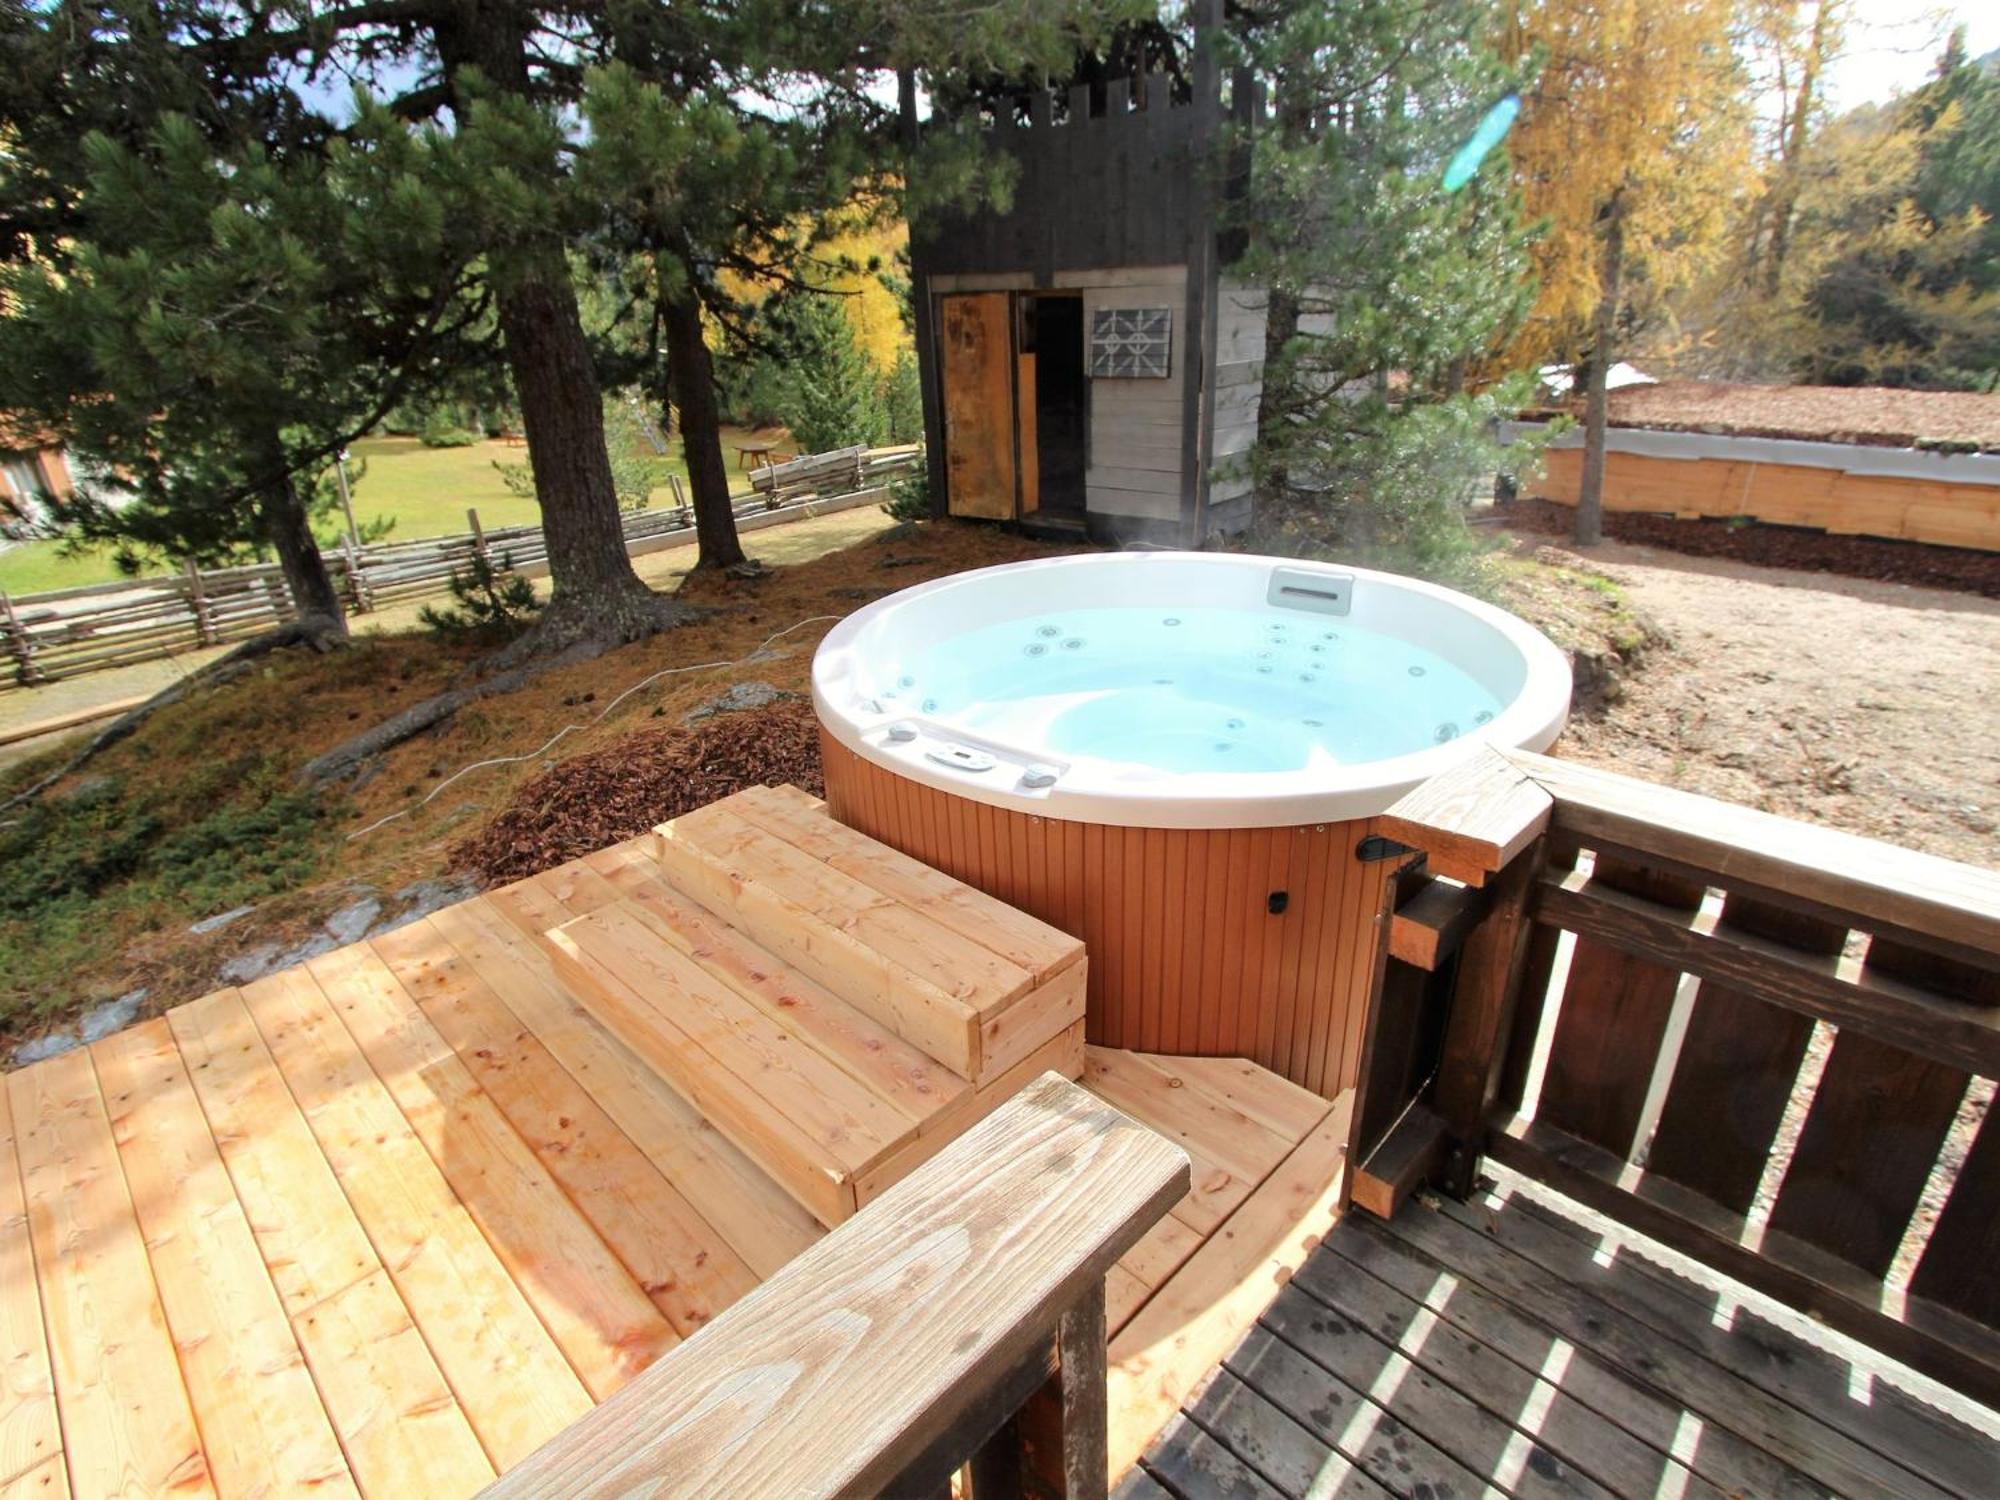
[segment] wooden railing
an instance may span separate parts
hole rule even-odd
[[[489,1497],[723,1496],[945,1495],[955,1472],[967,1465],[974,1500],[1019,1492],[1022,1455],[1013,1420],[1024,1404],[1053,1379],[1061,1418],[1059,1479],[1069,1497],[1105,1495],[1105,1273],[1189,1188],[1186,1153],[1059,1076],[1049,1073],[805,1253],[485,1491]]]
[[[1986,1107],[2000,1072],[2000,874],[1544,757],[1490,754],[1463,772],[1418,790],[1381,820],[1380,831],[1482,892],[1485,914],[1463,939],[1441,1042],[1419,1106],[1436,1125],[1435,1173],[1449,1189],[1467,1190],[1482,1151],[1990,1403],[2000,1395],[2000,1120]]]

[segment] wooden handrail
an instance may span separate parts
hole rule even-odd
[[[1381,1172],[1407,1161],[1462,1196],[1484,1152],[1984,1400],[2000,1399],[2000,1303],[1990,1265],[2000,1243],[2000,1117],[1966,1117],[1969,1078],[2000,1078],[2000,873],[1525,751],[1487,753],[1405,797],[1375,825],[1449,873],[1486,884],[1485,914],[1463,939],[1431,1082],[1406,1118],[1419,1122]],[[1820,1027],[1832,1028],[1821,1062],[1807,1065]],[[1922,1217],[1941,1187],[1945,1206]]]
[[[1711,873],[1723,884],[1747,881],[1854,916],[1859,926],[1881,921],[1986,953],[2000,953],[2000,872],[1546,756],[1508,751],[1503,758],[1556,800],[1558,822],[1588,844],[1595,838],[1638,849]]]
[[[1493,749],[1483,747],[1472,758],[1414,788],[1374,820],[1375,831],[1426,853],[1430,870],[1478,887],[1508,865],[1547,828],[1554,801],[1529,771]]]
[[[618,1495],[795,1497],[936,1491],[954,1469],[981,1451],[1061,1357],[1070,1492],[1104,1493],[1103,1279],[1109,1267],[1189,1189],[1191,1167],[1184,1151],[1057,1075],[1048,1073],[491,1486],[495,1500]]]

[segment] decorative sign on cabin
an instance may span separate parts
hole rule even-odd
[[[1172,309],[1168,307],[1132,308],[1099,308],[1093,310],[1091,323],[1089,373],[1092,378],[1169,378],[1171,368]]]

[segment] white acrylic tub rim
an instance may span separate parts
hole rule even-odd
[[[973,800],[1052,818],[1126,826],[1188,828],[1288,826],[1372,817],[1415,786],[1468,757],[1481,743],[1542,751],[1566,722],[1572,678],[1564,655],[1541,633],[1504,611],[1438,585],[1378,571],[1270,557],[1182,552],[1088,554],[1022,562],[949,575],[875,601],[842,620],[822,639],[813,664],[813,695],[819,720],[840,744],[901,777]],[[1394,634],[1441,656],[1484,683],[1504,705],[1491,722],[1446,744],[1397,757],[1336,768],[1277,772],[1168,772],[1089,757],[1057,757],[1038,746],[1003,744],[954,726],[949,715],[929,717],[876,701],[864,663],[882,657],[881,642],[909,635],[930,643],[990,624],[1072,606],[1283,608],[1268,603],[1276,570],[1320,577],[1332,591],[1348,590],[1347,619],[1358,627]]]

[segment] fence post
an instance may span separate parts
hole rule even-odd
[[[18,679],[25,685],[32,685],[49,680],[36,664],[34,643],[15,611],[10,598],[4,589],[0,589],[0,624],[4,624],[10,653],[18,663]]]
[[[487,540],[475,507],[469,507],[466,512],[473,543],[474,556],[490,564],[491,560]]]
[[[691,524],[692,520],[689,504],[679,476],[675,474],[668,474],[669,486],[677,508],[675,523],[679,528],[686,528]]]
[[[194,618],[197,640],[202,647],[216,644],[213,617],[206,598],[204,584],[198,567],[191,558],[184,561],[187,595]]]
[[[344,542],[343,547],[350,605],[357,614],[372,611],[372,593],[368,587],[363,570],[363,561],[359,550],[351,534]]]

